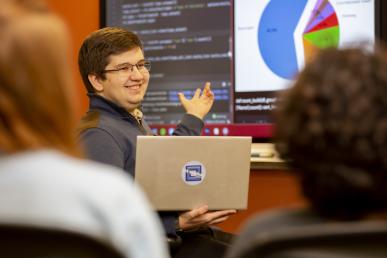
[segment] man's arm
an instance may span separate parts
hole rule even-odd
[[[183,118],[181,122],[177,127],[173,135],[200,135],[202,129],[204,125],[203,120],[212,107],[214,100],[214,95],[210,88],[210,83],[207,81],[203,90],[197,89],[191,100],[187,100],[183,94],[179,93],[180,100],[187,113]],[[223,222],[231,215],[236,213],[236,210],[209,211],[208,206],[204,205],[204,206],[182,213],[177,217],[178,227],[183,230],[188,230],[217,224]]]
[[[178,136],[196,136],[200,135],[204,125],[203,121],[195,116],[189,114],[185,114],[182,119],[181,121],[177,126],[173,133],[173,135]]]

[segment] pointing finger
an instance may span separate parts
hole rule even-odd
[[[211,83],[210,82],[206,82],[205,85],[204,90],[209,91],[210,91]]]

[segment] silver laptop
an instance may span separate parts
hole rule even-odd
[[[156,210],[165,211],[170,210],[189,210],[207,204],[210,210],[235,209],[241,210],[247,208],[250,165],[251,137],[234,137],[180,136],[138,136],[137,141],[135,180],[143,189]]]

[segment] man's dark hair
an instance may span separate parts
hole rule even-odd
[[[103,79],[106,79],[104,72],[103,72],[109,61],[109,56],[119,54],[137,47],[143,49],[141,41],[135,33],[120,28],[106,27],[90,34],[84,41],[79,51],[78,59],[79,69],[85,86],[88,92],[94,92],[94,88],[89,81],[88,76],[90,74],[94,74]]]
[[[279,106],[276,133],[277,149],[282,157],[287,160],[294,170],[299,174],[304,195],[310,200],[312,206],[323,216],[335,219],[358,219],[373,212],[385,211],[387,207],[387,62],[386,53],[379,49],[374,51],[358,48],[340,50],[332,49],[323,50],[300,74],[294,85],[284,96]]]

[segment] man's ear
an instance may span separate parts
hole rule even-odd
[[[96,92],[102,92],[104,89],[103,84],[101,82],[101,77],[100,79],[97,75],[93,74],[89,74],[88,77],[88,79],[91,84]]]

